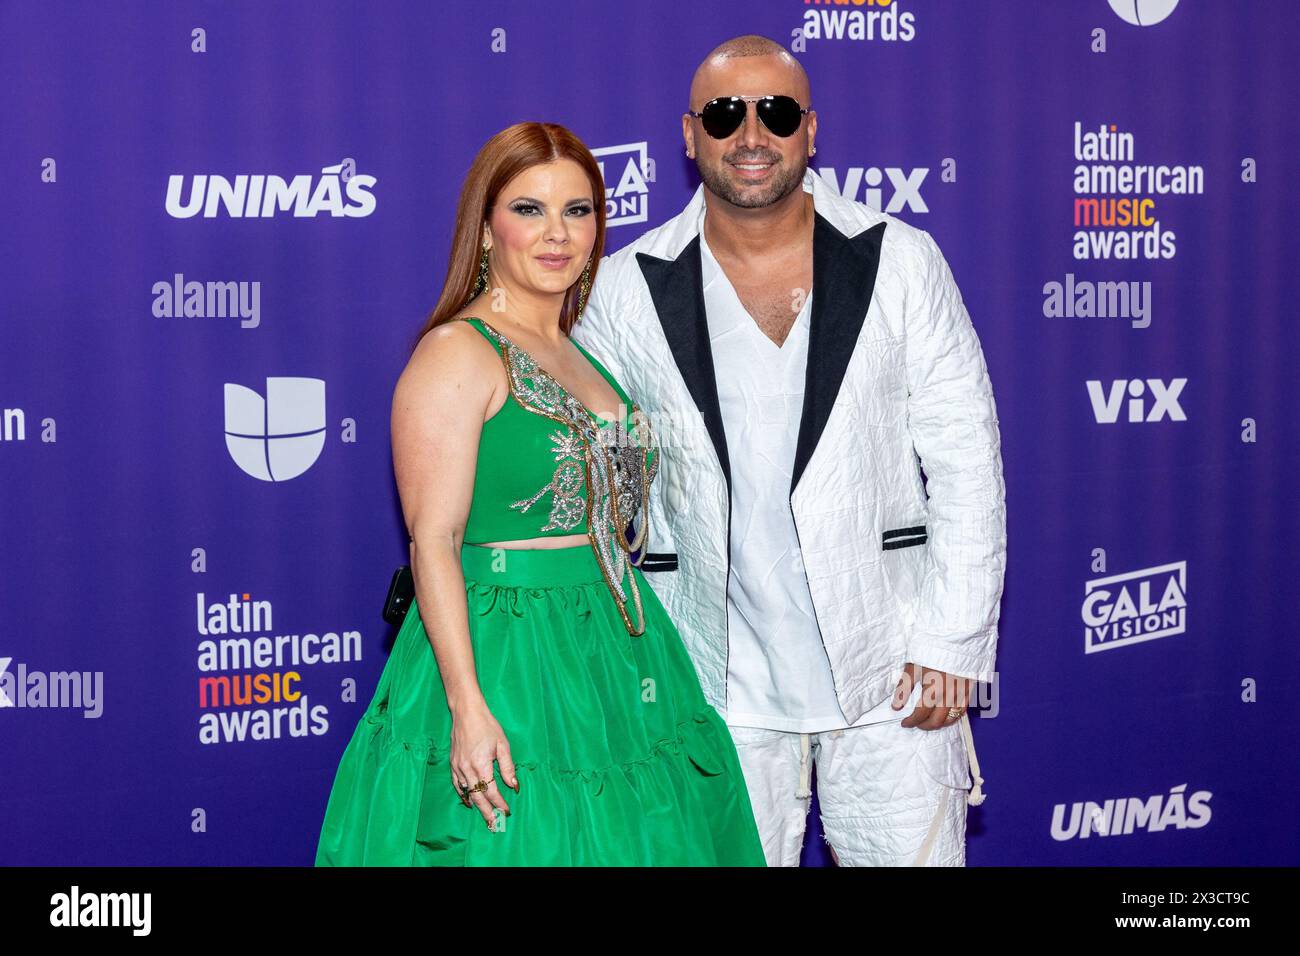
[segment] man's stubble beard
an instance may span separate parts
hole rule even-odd
[[[773,180],[765,190],[754,190],[743,187],[737,188],[724,172],[727,161],[723,159],[716,168],[696,162],[699,173],[707,189],[732,204],[742,208],[760,208],[774,204],[801,185],[807,168],[806,159],[802,159],[798,167],[787,167],[779,161],[775,168]]]

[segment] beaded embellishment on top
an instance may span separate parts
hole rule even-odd
[[[644,613],[635,576],[629,573],[630,554],[641,548],[648,538],[649,513],[648,494],[659,465],[659,447],[647,415],[632,402],[630,430],[622,420],[598,427],[593,415],[526,352],[482,319],[478,319],[491,338],[500,345],[512,395],[523,408],[566,426],[550,434],[557,467],[551,481],[532,496],[510,504],[525,513],[548,492],[553,493],[549,521],[539,530],[572,529],[588,518],[588,536],[607,584],[630,635],[644,634]],[[630,543],[623,532],[640,511],[644,516]],[[634,625],[626,607],[630,594],[638,621]],[[588,489],[584,502],[581,489]],[[625,576],[630,587],[622,586]]]
[[[585,477],[583,465],[584,455],[581,441],[571,432],[558,430],[550,435],[554,448],[554,459],[559,463],[550,482],[545,485],[529,498],[513,502],[510,506],[525,513],[542,497],[550,491],[553,495],[549,521],[539,529],[543,532],[558,529],[571,530],[583,520],[586,510],[581,491]]]

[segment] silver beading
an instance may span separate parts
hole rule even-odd
[[[550,520],[539,530],[573,529],[586,517],[588,537],[618,610],[630,634],[637,637],[645,632],[644,612],[635,575],[630,572],[630,555],[648,543],[649,527],[648,495],[659,465],[659,446],[646,414],[633,402],[628,418],[631,428],[621,421],[598,425],[593,415],[536,362],[530,354],[480,318],[491,338],[500,345],[512,396],[526,410],[551,419],[566,427],[551,434],[555,461],[559,463],[551,480],[532,496],[509,505],[525,512],[548,492],[552,493]],[[643,522],[629,543],[624,532],[640,512]],[[638,621],[634,625],[626,607],[630,593]],[[582,489],[586,489],[584,508]]]

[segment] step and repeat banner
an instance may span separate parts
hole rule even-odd
[[[0,237],[0,864],[310,864],[336,762],[373,690],[394,636],[380,614],[390,577],[407,553],[388,440],[391,391],[442,282],[459,188],[476,150],[495,132],[522,119],[562,123],[583,139],[604,165],[610,253],[678,213],[700,183],[680,137],[692,72],[711,48],[734,35],[760,33],[786,45],[808,71],[819,125],[814,169],[840,192],[930,232],[946,254],[984,347],[1001,421],[1010,540],[996,682],[981,686],[973,732],[988,799],[969,811],[969,864],[1292,864],[1297,863],[1297,570],[1300,369],[1296,87],[1300,86],[1300,15],[1292,3],[1173,0],[628,2],[0,2],[0,161],[8,188]],[[803,862],[830,865],[813,805]]]

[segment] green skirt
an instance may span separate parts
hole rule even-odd
[[[393,865],[398,866],[765,866],[764,855],[734,743],[723,719],[704,697],[694,666],[676,628],[639,569],[632,569],[640,588],[647,629],[642,636],[629,636],[589,545],[558,549],[505,550],[466,545],[462,551],[470,635],[479,685],[510,746],[520,788],[516,795],[494,766],[496,784],[511,810],[490,830],[479,809],[463,805],[453,785],[449,763],[451,719],[439,670],[416,603],[410,607],[373,696],[342,756],[324,815],[315,862],[317,866]]]

